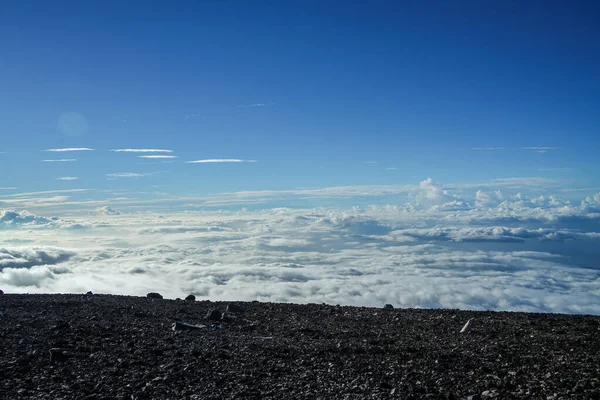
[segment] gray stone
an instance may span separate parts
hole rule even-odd
[[[216,309],[211,309],[207,314],[206,318],[211,321],[217,321],[221,320],[222,316],[221,312],[220,311]]]
[[[148,299],[149,298],[156,299],[163,299],[163,296],[156,292],[151,292],[147,294]]]
[[[242,311],[242,307],[237,304],[233,303],[229,303],[227,306],[226,311],[228,313],[237,313]]]

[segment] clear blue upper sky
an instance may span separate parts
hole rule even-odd
[[[592,185],[600,184],[600,170],[597,159],[600,130],[600,4],[596,1],[405,1],[377,2],[287,1],[176,1],[166,2],[4,1],[0,13],[0,138],[0,186],[32,190],[78,187],[105,188],[162,186],[171,191],[209,192],[363,184],[413,183],[428,176],[450,183],[498,178],[540,176],[576,180]],[[122,148],[171,149],[176,160],[137,158],[144,153],[116,153],[107,151]],[[201,159],[258,160],[254,163],[184,163]],[[53,153],[42,149],[85,147],[96,151]],[[115,173],[150,174],[136,178],[106,176]],[[77,162],[43,163],[44,159],[78,159]],[[56,181],[56,177],[79,177],[77,181]],[[67,128],[59,129],[61,115],[66,119]]]

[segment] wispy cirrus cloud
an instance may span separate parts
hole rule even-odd
[[[253,160],[233,159],[202,159],[200,160],[188,161],[185,163],[192,164],[213,163],[254,163],[258,162],[257,160]]]
[[[167,149],[153,149],[141,148],[137,149],[133,148],[127,148],[123,149],[113,149],[109,151],[115,152],[136,153],[171,153],[174,151]]]
[[[364,164],[378,164],[378,161],[365,161]]]
[[[169,155],[140,155],[142,156],[137,156],[138,158],[151,159],[171,159],[178,158],[177,156]]]
[[[34,192],[25,192],[6,195],[8,197],[21,197],[32,196],[52,194],[74,193],[87,192],[92,190],[90,189],[59,189],[57,190],[38,191]]]
[[[500,150],[504,150],[507,148],[503,147],[475,147],[477,148],[473,148],[470,150],[474,150],[491,151]]]
[[[42,162],[75,162],[78,160],[76,159],[45,159],[47,160],[42,160]]]
[[[560,147],[544,146],[534,146],[532,147],[521,147],[521,150],[525,150],[534,151],[540,153],[545,153],[548,151],[561,149]]]
[[[0,187],[0,190],[15,190],[19,188],[16,187]]]
[[[62,177],[56,178],[57,180],[68,181],[77,180],[80,178],[76,177],[69,176],[66,176]]]
[[[252,104],[240,105],[236,106],[239,108],[254,108],[263,107],[266,105],[263,103],[256,103]]]
[[[129,172],[125,172],[123,173],[112,173],[106,174],[107,177],[112,178],[135,178],[142,177],[150,175],[151,174],[145,174]]]
[[[54,149],[49,149],[43,150],[41,151],[48,152],[69,152],[88,151],[94,151],[94,149],[90,148],[58,148]]]

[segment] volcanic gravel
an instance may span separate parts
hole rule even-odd
[[[323,399],[555,399],[600,399],[600,317],[588,316],[443,310],[394,309],[264,303],[232,303],[226,313],[227,303],[172,300],[106,295],[0,295],[0,399],[6,399]],[[471,317],[472,325],[468,333],[458,333]],[[223,320],[215,321],[213,310],[219,310]],[[186,323],[177,325],[182,330],[172,330],[176,321]]]

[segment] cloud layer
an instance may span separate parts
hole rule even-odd
[[[87,291],[141,295],[154,290],[172,298],[194,293],[197,297],[215,300],[252,300],[380,306],[388,302],[401,307],[432,307],[600,314],[600,270],[596,261],[600,258],[600,193],[586,197],[575,205],[552,196],[531,197],[505,194],[499,190],[477,191],[475,198],[463,198],[428,178],[411,191],[412,201],[403,205],[382,204],[365,207],[300,209],[274,208],[253,211],[153,212],[124,213],[105,206],[83,216],[69,220],[37,216],[25,212],[4,211],[1,218],[10,230],[0,228],[0,287],[7,292],[83,292]]]

